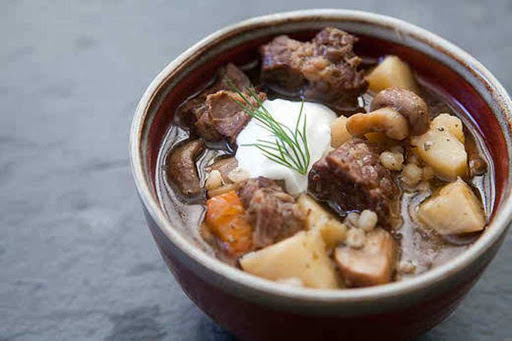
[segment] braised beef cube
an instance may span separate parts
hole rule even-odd
[[[321,102],[344,114],[352,113],[358,110],[358,97],[365,92],[368,86],[363,71],[357,70],[362,61],[353,51],[353,46],[357,38],[336,28],[325,28],[310,42],[300,42],[285,36],[279,36],[266,45],[262,46],[260,50],[262,57],[262,81],[272,86],[276,85],[286,91],[302,93],[306,99]]]
[[[304,84],[305,80],[299,67],[292,63],[292,55],[301,48],[302,43],[298,41],[291,39],[287,36],[279,36],[270,43],[261,47],[260,50],[262,57],[262,81],[271,84],[277,84],[284,89],[290,91],[298,91]]]
[[[261,248],[270,245],[293,235],[304,228],[305,215],[300,209],[293,197],[283,191],[282,187],[272,180],[261,177],[253,179],[247,180],[240,188],[238,192],[241,199],[245,206],[249,221],[254,228],[253,241],[255,248]]]
[[[379,217],[379,225],[389,228],[396,224],[396,207],[399,194],[399,190],[392,177],[391,172],[380,164],[378,150],[366,140],[354,138],[328,154],[314,164],[309,174],[308,190],[319,200],[328,201],[340,214],[348,211],[370,209],[376,212]]]
[[[235,127],[242,122],[246,123],[246,119],[241,115],[239,115],[239,107],[231,114],[235,117],[227,123],[228,114],[224,110],[221,114],[224,123],[215,124],[209,111],[210,109],[208,101],[208,97],[222,91],[229,91],[231,88],[229,81],[236,87],[244,92],[251,84],[249,78],[239,69],[234,65],[230,63],[220,69],[217,75],[217,79],[215,83],[204,90],[194,98],[185,103],[180,110],[180,117],[183,124],[194,128],[198,135],[208,141],[219,141],[226,137],[232,138],[232,127]],[[213,116],[214,117],[220,113],[216,112]],[[220,126],[221,131],[217,130]]]
[[[202,140],[198,139],[181,144],[170,153],[167,160],[167,174],[170,181],[176,185],[182,195],[189,196],[195,196],[201,193],[202,191],[199,177],[195,162],[198,157],[205,151],[205,144]]]
[[[250,119],[250,117],[241,107],[236,101],[243,102],[243,99],[237,94],[231,91],[222,90],[207,96],[206,103],[208,108],[207,112],[202,115],[207,115],[208,119],[215,130],[217,132],[221,135],[230,139],[230,142],[234,142],[239,132],[240,132]],[[258,105],[256,101],[251,98],[246,96],[254,106]],[[262,102],[265,98],[264,94],[260,93],[260,99]]]

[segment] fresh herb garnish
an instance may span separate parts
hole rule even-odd
[[[267,109],[263,107],[263,104],[255,90],[252,88],[246,88],[249,98],[241,91],[228,79],[228,84],[232,89],[242,100],[235,98],[232,99],[250,116],[258,121],[274,138],[274,140],[266,140],[258,139],[257,142],[250,144],[243,144],[246,146],[252,146],[257,148],[269,159],[277,163],[292,169],[303,175],[307,174],[310,161],[310,154],[307,141],[306,128],[306,117],[303,113],[304,99],[302,101],[298,118],[294,130],[293,130],[274,119]]]

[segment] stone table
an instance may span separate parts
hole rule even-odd
[[[343,7],[374,11],[404,19],[429,29],[460,45],[489,67],[508,89],[512,88],[511,2],[506,0],[484,1],[390,1],[374,0],[316,1],[296,0],[292,3],[264,0],[250,2],[197,0],[177,1],[5,1],[0,7],[0,340],[232,340],[231,336],[218,327],[186,298],[165,267],[146,227],[130,173],[128,157],[128,130],[137,101],[153,77],[179,53],[204,36],[223,26],[252,16],[287,10],[312,7]],[[501,340],[512,336],[512,240],[510,234],[495,260],[455,314],[418,340]]]

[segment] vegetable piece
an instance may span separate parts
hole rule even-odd
[[[405,117],[393,109],[387,108],[384,108],[368,113],[361,113],[353,115],[347,120],[347,124],[346,126],[347,130],[351,135],[358,136],[373,132],[379,132],[383,133],[389,138],[397,140],[402,140],[409,136],[409,128],[408,123]]]
[[[171,182],[175,184],[181,193],[186,196],[194,196],[200,194],[202,190],[200,185],[200,181],[195,162],[198,157],[203,153],[206,147],[204,141],[200,139],[196,139],[187,142],[180,145],[170,153],[166,162],[168,169],[167,173]]]
[[[397,244],[394,238],[386,231],[380,228],[376,228],[366,234],[366,238],[364,245],[361,249],[355,249],[348,246],[338,247],[335,252],[335,260],[339,268],[346,285],[353,287],[360,287],[369,286],[387,283],[391,281],[396,261],[397,253]]]
[[[438,194],[432,198],[428,199],[419,206],[418,217],[421,221],[442,235],[457,234],[473,232],[482,230],[486,224],[485,217],[482,205],[480,201],[468,185],[462,179],[458,178],[455,182],[449,184],[442,188]]]
[[[371,111],[375,111],[382,108],[388,108],[393,109],[398,112],[406,118],[409,124],[410,132],[413,137],[424,133],[429,129],[430,123],[430,115],[428,106],[424,100],[413,92],[402,88],[388,88],[378,93],[373,100],[371,106]]]
[[[271,280],[282,280],[294,277],[299,278],[306,287],[315,288],[333,289],[339,287],[337,281],[334,266],[325,251],[325,244],[318,230],[312,231],[302,231],[289,238],[260,250],[246,254],[240,260],[240,264],[243,270],[257,276]]]
[[[346,238],[347,229],[346,225],[338,221],[336,217],[330,213],[317,203],[310,195],[303,194],[298,198],[297,202],[301,210],[306,213],[306,218],[305,222],[307,230],[319,230],[326,245],[326,249],[331,249],[341,242]]]
[[[458,177],[464,175],[467,171],[467,154],[464,146],[457,138],[447,131],[440,131],[437,129],[430,129],[428,132],[411,141],[412,145],[416,146],[417,153],[425,163],[432,168],[437,176],[445,180],[452,181]]]
[[[341,116],[334,120],[331,124],[331,147],[336,148],[340,147],[344,143],[351,139],[351,136],[346,127],[347,117]]]
[[[378,66],[374,68],[366,78],[369,84],[369,89],[376,93],[382,90],[392,87],[404,88],[418,93],[418,87],[411,69],[406,63],[396,56],[386,56]]]
[[[252,234],[253,230],[251,226],[247,221],[245,217],[245,210],[241,201],[235,191],[231,191],[211,198],[207,202],[207,209],[205,222],[212,234],[216,236],[221,243],[230,254],[234,256],[239,256],[249,251],[252,246]]]
[[[456,137],[463,145],[465,141],[465,137],[463,131],[463,125],[461,121],[458,117],[443,113],[434,118],[431,124],[431,129],[436,129],[440,131],[446,130]]]
[[[297,200],[297,202],[301,210],[306,213],[306,218],[305,222],[307,230],[321,229],[325,222],[329,220],[334,218],[334,216],[317,203],[311,196],[305,194],[301,194]]]

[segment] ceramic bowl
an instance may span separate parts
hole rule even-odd
[[[396,340],[410,338],[433,327],[451,313],[478,279],[501,245],[511,219],[511,161],[512,153],[510,117],[512,104],[508,94],[491,73],[470,55],[447,41],[421,28],[397,19],[365,12],[345,10],[307,10],[258,17],[221,29],[196,44],[170,63],[150,84],[137,107],[131,131],[130,150],[133,173],[149,226],[164,260],[184,291],[196,305],[222,326],[243,340],[304,340],[337,339],[356,340],[377,337]],[[255,277],[222,263],[204,251],[179,226],[179,222],[166,216],[157,198],[155,182],[155,171],[158,152],[175,110],[180,103],[214,75],[216,69],[226,63],[244,64],[257,58],[257,47],[279,34],[287,34],[298,39],[308,39],[325,26],[334,26],[360,37],[356,52],[371,57],[394,54],[407,61],[422,78],[466,109],[483,136],[494,162],[492,173],[496,189],[492,215],[488,229],[468,250],[448,263],[409,280],[369,288],[336,290],[321,290],[289,287]]]

